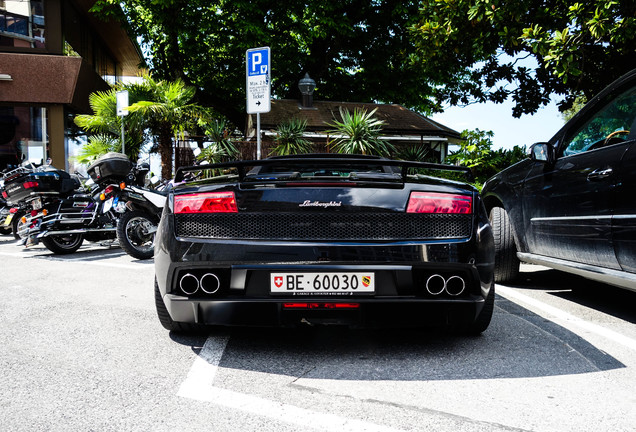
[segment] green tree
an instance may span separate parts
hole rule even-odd
[[[518,117],[525,113],[535,113],[539,107],[548,103],[552,94],[564,96],[560,108],[568,108],[579,94],[583,94],[588,100],[616,78],[636,67],[636,1],[594,0],[585,2],[578,0],[422,0],[418,22],[410,28],[417,47],[411,61],[423,65],[423,77],[436,85],[435,96],[439,108],[443,102],[453,105],[487,101],[502,102],[510,97],[514,102],[513,115]]]
[[[129,100],[133,102],[141,100],[147,96],[147,92],[134,85],[119,83],[108,91],[102,92],[95,92],[89,95],[89,103],[93,113],[78,115],[74,118],[74,122],[83,129],[96,135],[89,137],[88,143],[83,146],[77,159],[81,163],[89,163],[109,151],[121,151],[121,125],[123,120],[125,129],[125,150],[128,157],[132,160],[137,160],[139,153],[148,141],[144,131],[144,120],[138,115],[130,115],[123,119],[116,113],[116,93],[121,90],[129,90]]]
[[[328,131],[328,134],[337,136],[329,144],[337,153],[388,156],[395,151],[394,146],[380,138],[380,135],[384,122],[373,117],[378,108],[368,112],[363,109],[356,108],[352,113],[345,109],[341,108],[339,109],[341,121],[334,119],[333,123],[329,124],[333,129]]]
[[[196,158],[198,162],[203,163],[211,164],[218,163],[226,161],[230,158],[227,150],[216,142],[213,142],[202,150],[200,154]]]
[[[229,125],[225,120],[215,120],[213,121],[203,121],[199,122],[199,126],[203,128],[206,138],[213,143],[204,149],[197,159],[207,161],[211,163],[219,162],[223,160],[239,159],[239,150],[236,144],[231,138],[231,133]]]
[[[178,79],[174,81],[156,80],[148,74],[142,82],[136,85],[146,92],[148,98],[134,103],[127,108],[129,112],[141,116],[158,142],[162,169],[161,174],[163,179],[172,179],[173,165],[173,138],[177,140],[184,136],[184,132],[195,129],[199,123],[210,116],[209,111],[193,102],[195,87],[185,85],[183,81]]]
[[[292,117],[278,125],[275,139],[276,145],[272,151],[273,154],[280,155],[290,155],[295,154],[310,153],[313,148],[311,141],[304,138],[304,133],[307,126],[307,120]]]
[[[427,162],[439,162],[439,160],[432,148],[428,146],[423,146],[415,144],[411,145],[405,146],[397,151],[396,158],[400,160],[410,161]]]
[[[493,175],[505,168],[525,158],[526,154],[525,148],[516,146],[511,150],[500,149],[496,151],[492,151],[492,138],[495,134],[491,131],[484,131],[476,129],[462,131],[461,136],[464,140],[460,145],[460,149],[448,156],[448,161],[458,165],[470,168],[475,179],[475,185],[480,189],[484,182]]]
[[[78,163],[89,165],[101,156],[111,152],[121,152],[121,140],[105,134],[99,134],[88,137],[88,142],[81,147],[75,159]]]
[[[297,82],[307,72],[318,84],[317,94],[321,99],[397,103],[423,112],[431,107],[427,95],[431,93],[426,78],[421,75],[421,65],[407,61],[413,47],[407,30],[417,16],[419,0],[344,0],[332,2],[322,0],[273,2],[269,0],[182,0],[160,1],[130,0],[99,0],[94,9],[103,15],[111,4],[121,5],[127,16],[120,16],[133,34],[141,39],[153,75],[161,79],[172,80],[179,78],[198,89],[197,99],[200,104],[212,107],[236,125],[244,125],[245,107],[245,51],[262,45],[271,47],[272,56],[271,93],[277,98],[299,98]]]

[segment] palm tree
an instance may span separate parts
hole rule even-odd
[[[205,160],[211,163],[220,162],[226,160],[238,159],[240,151],[235,142],[230,137],[230,131],[228,124],[225,120],[217,120],[206,122],[200,122],[199,126],[203,128],[206,136],[213,144],[204,149],[197,159],[200,160]]]
[[[308,153],[312,151],[313,147],[311,142],[303,137],[305,131],[307,126],[307,119],[291,118],[278,125],[275,139],[276,145],[272,151],[274,154],[281,155],[286,155]]]
[[[176,140],[183,136],[186,130],[195,128],[198,120],[209,117],[209,110],[191,102],[195,93],[195,87],[187,86],[179,79],[172,82],[160,80],[154,80],[150,75],[146,75],[141,83],[137,84],[147,92],[149,98],[134,103],[127,108],[130,113],[139,114],[145,119],[146,124],[158,141],[162,168],[162,179],[172,178],[173,168],[172,160],[173,156],[173,138]]]
[[[97,134],[89,137],[87,143],[81,147],[78,154],[74,159],[79,163],[89,165],[101,156],[110,152],[121,152],[121,139],[105,134]]]
[[[144,131],[143,119],[136,115],[128,115],[124,121],[116,112],[116,93],[121,90],[129,90],[130,100],[135,101],[145,97],[146,93],[131,85],[119,83],[107,91],[101,92],[95,92],[89,95],[89,103],[93,114],[82,114],[75,117],[74,121],[81,129],[97,134],[89,137],[89,142],[80,150],[80,154],[77,159],[80,163],[88,163],[109,151],[121,151],[121,144],[120,140],[122,120],[124,122],[126,141],[126,154],[132,160],[137,160],[139,152],[147,141]]]
[[[341,107],[339,110],[342,121],[334,120],[329,126],[335,128],[327,133],[338,136],[329,143],[333,145],[334,150],[339,153],[356,154],[373,154],[383,156],[388,156],[395,150],[393,145],[384,140],[380,139],[380,133],[384,122],[373,117],[378,108],[376,108],[369,113],[365,110],[356,108],[352,114],[347,110]]]

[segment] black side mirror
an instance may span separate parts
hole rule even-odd
[[[539,142],[532,145],[529,150],[530,155],[530,159],[533,161],[544,162],[548,164],[554,163],[555,159],[554,148],[548,143]]]

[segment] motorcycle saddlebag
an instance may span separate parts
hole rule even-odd
[[[33,197],[44,195],[52,195],[65,194],[73,190],[79,186],[78,182],[69,175],[66,171],[60,170],[51,170],[47,171],[40,171],[27,173],[14,179],[9,183],[5,184],[6,201],[14,203]]]
[[[120,153],[111,152],[104,155],[91,164],[88,168],[87,172],[95,182],[101,186],[113,183],[118,183],[124,180],[131,169],[133,165],[125,155]]]

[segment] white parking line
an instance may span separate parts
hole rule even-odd
[[[222,356],[229,339],[229,336],[209,336],[202,349],[190,370],[185,381],[183,382],[177,395],[180,396],[204,401],[208,393],[207,389],[211,388]]]
[[[495,291],[500,295],[521,304],[525,304],[545,313],[549,318],[553,318],[580,328],[610,340],[630,349],[636,351],[636,340],[627,337],[611,330],[588,321],[586,321],[557,308],[527,296],[519,293],[512,289],[498,285]]]
[[[291,405],[269,400],[259,397],[212,386],[217,372],[219,363],[229,339],[227,336],[210,336],[206,341],[199,355],[178,392],[177,396],[198,400],[264,417],[270,418],[278,421],[312,429],[319,429],[345,431],[365,431],[390,432],[399,430],[359,420],[354,420],[331,414],[309,410]]]

